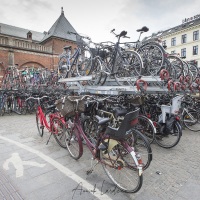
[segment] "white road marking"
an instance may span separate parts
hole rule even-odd
[[[4,162],[3,167],[5,170],[9,170],[9,165],[11,162],[14,166],[16,170],[16,177],[18,178],[22,176],[23,176],[24,172],[24,167],[22,166],[27,165],[29,165],[37,167],[43,167],[47,164],[40,164],[36,162],[32,161],[22,161],[22,160],[19,155],[18,153],[13,153],[11,157],[11,158],[8,159]]]
[[[0,139],[1,139],[5,141],[9,142],[16,145],[17,146],[30,152],[35,154],[40,157],[47,162],[63,173],[74,181],[78,183],[78,184],[82,183],[83,187],[88,188],[94,188],[94,186],[92,185],[84,179],[75,174],[75,173],[62,165],[48,156],[30,147],[20,143],[20,142],[15,141],[5,137],[1,136],[0,135]],[[92,193],[92,195],[102,200],[112,200],[108,195],[104,194],[102,195],[100,190],[99,190],[96,188],[95,187],[96,192],[94,193]]]

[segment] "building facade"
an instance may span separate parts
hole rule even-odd
[[[19,70],[26,67],[31,68],[46,68],[55,70],[58,66],[59,56],[63,51],[63,46],[72,46],[72,49],[76,47],[76,38],[73,34],[68,34],[68,31],[77,33],[76,31],[65,17],[63,9],[61,9],[61,14],[59,17],[49,30],[48,32],[38,32],[9,25],[0,23],[0,84],[2,79],[5,72],[6,68],[12,66],[18,66]]]
[[[160,31],[152,36],[156,37],[160,37],[162,40],[163,46],[167,46],[166,51],[171,54],[176,53],[174,54],[178,54],[182,57],[186,57],[183,59],[187,61],[195,60],[197,64],[198,67],[200,67],[200,35],[199,37],[200,31],[200,15],[196,15],[196,16],[190,18],[184,19],[180,25],[176,26],[164,31]]]

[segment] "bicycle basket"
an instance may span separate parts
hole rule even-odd
[[[134,104],[141,105],[144,103],[144,97],[140,96],[136,96],[130,100],[130,103]]]
[[[77,108],[78,113],[81,113],[85,111],[85,100],[79,100],[78,102],[78,106],[77,107],[77,102],[75,101],[73,101],[69,100],[68,96],[63,97],[62,99],[56,100],[55,104],[57,108],[61,113],[64,117],[71,117],[75,115],[75,112]],[[70,96],[70,97],[72,100],[78,99],[81,97],[74,96]]]

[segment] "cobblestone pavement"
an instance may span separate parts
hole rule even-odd
[[[171,149],[164,149],[155,144],[152,144],[153,156],[153,160],[150,166],[144,173],[144,178],[143,185],[140,191],[135,194],[126,194],[114,189],[100,165],[97,166],[92,174],[87,176],[85,172],[90,166],[91,161],[90,154],[85,147],[83,157],[76,161],[71,158],[66,150],[59,147],[52,136],[48,145],[46,145],[49,135],[47,131],[42,139],[37,133],[35,119],[34,115],[21,116],[15,115],[0,117],[0,200],[6,199],[43,200],[93,199],[114,199],[119,200],[123,199],[150,200],[163,200],[174,199],[179,200],[194,199],[200,199],[200,146],[200,133],[194,133],[187,130],[183,130],[183,135],[178,145]],[[85,190],[73,191],[77,187],[86,189]],[[21,162],[23,169],[19,167]],[[162,174],[156,174],[157,170]]]

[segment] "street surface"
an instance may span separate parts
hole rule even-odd
[[[86,171],[90,168],[91,162],[91,156],[89,151],[85,147],[83,156],[77,161],[71,158],[66,150],[60,147],[52,136],[48,145],[46,143],[50,134],[46,131],[43,138],[38,135],[35,120],[35,115],[13,115],[11,116],[6,115],[0,118],[0,200],[60,200],[79,199],[83,200],[104,199],[127,200],[131,199],[140,200],[165,200],[169,199],[182,200],[200,200],[200,132],[195,133],[187,130],[183,130],[183,135],[178,145],[171,149],[163,149],[156,144],[152,144],[153,156],[153,160],[150,166],[144,173],[143,187],[135,194],[130,194],[122,193],[112,185],[110,180],[104,172],[100,164],[95,169],[91,175],[86,175]]]

